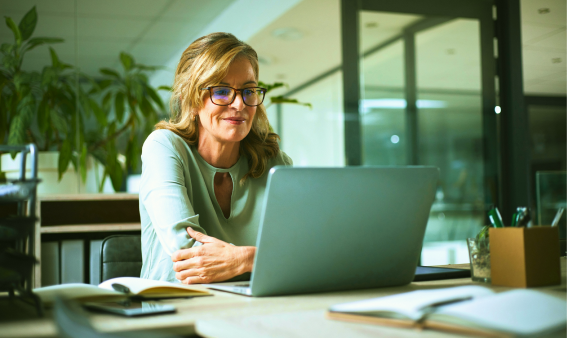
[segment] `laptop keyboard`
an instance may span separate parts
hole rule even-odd
[[[250,285],[249,283],[245,284],[241,284],[233,286],[233,289],[238,290],[242,290],[247,289],[251,286]]]

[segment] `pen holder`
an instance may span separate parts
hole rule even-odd
[[[529,228],[517,228],[513,227],[499,228],[493,228],[489,229],[491,257],[491,281],[493,285],[516,287],[534,287],[561,284],[560,261],[558,252],[559,234],[558,227],[540,226]]]

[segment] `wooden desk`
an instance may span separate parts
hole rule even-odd
[[[214,297],[203,297],[186,300],[182,299],[163,301],[177,306],[177,314],[131,319],[123,318],[110,315],[90,314],[91,323],[99,330],[104,332],[138,330],[165,330],[179,334],[189,335],[195,333],[208,337],[233,337],[237,336],[256,337],[374,337],[380,335],[402,337],[458,337],[453,335],[432,331],[418,331],[385,327],[365,324],[358,324],[329,320],[325,318],[325,310],[334,304],[418,290],[439,288],[464,285],[485,285],[480,283],[473,283],[469,278],[448,280],[411,283],[405,286],[365,290],[278,297],[254,298],[213,291]],[[51,319],[20,319],[5,317],[10,311],[4,304],[0,304],[0,337],[56,337],[56,327]],[[565,268],[566,260],[562,257],[562,285],[547,287],[537,289],[553,295],[565,299]],[[498,292],[511,289],[506,287],[490,287]],[[565,337],[565,332],[561,332],[557,337]],[[456,267],[469,267],[466,265]]]

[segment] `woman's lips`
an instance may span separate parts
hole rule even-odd
[[[236,117],[229,117],[231,118],[226,118],[223,120],[231,124],[236,125],[243,124],[245,121],[245,119]]]

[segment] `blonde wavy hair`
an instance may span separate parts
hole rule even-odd
[[[156,124],[156,129],[165,129],[170,130],[181,137],[190,145],[198,145],[199,133],[197,112],[204,106],[204,99],[207,92],[201,88],[217,85],[226,77],[231,64],[236,58],[244,57],[250,61],[257,81],[259,76],[258,56],[252,47],[228,33],[213,33],[195,40],[183,53],[176,71],[170,102],[171,116],[169,121],[162,121]],[[248,177],[258,178],[265,172],[268,160],[278,154],[280,150],[278,144],[279,136],[271,131],[265,108],[263,104],[257,107],[250,132],[240,143],[240,153],[248,158],[249,171],[239,180],[242,185]]]

